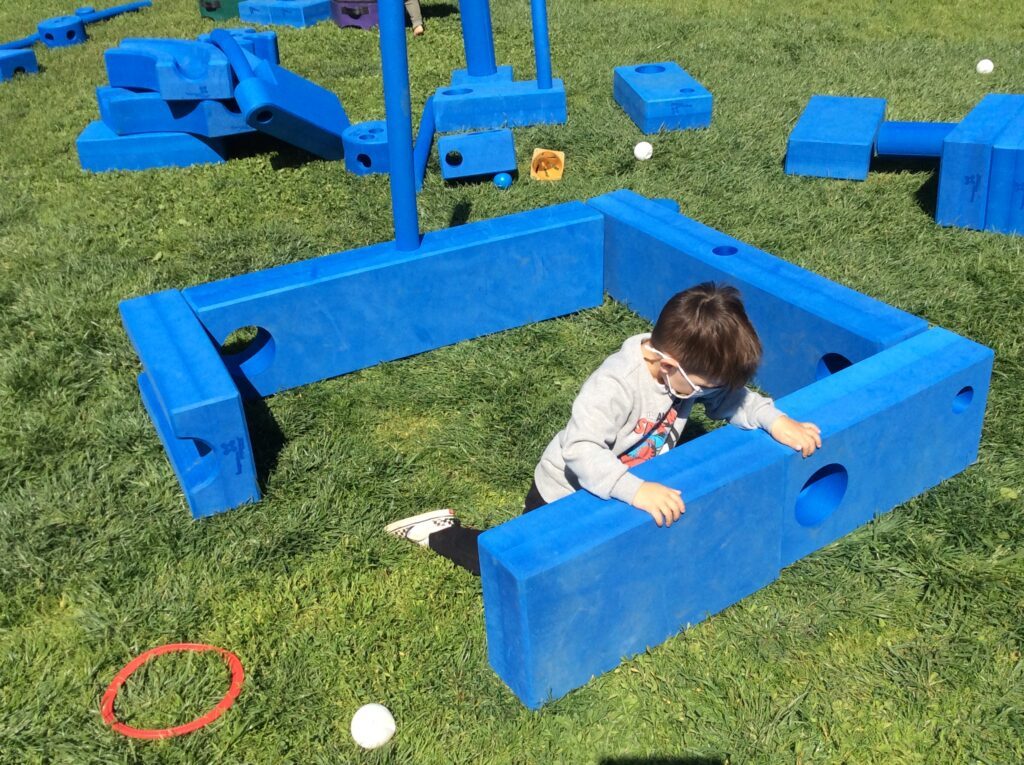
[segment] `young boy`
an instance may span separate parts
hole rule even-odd
[[[762,351],[760,341],[746,314],[737,289],[706,282],[674,295],[663,309],[651,333],[631,337],[587,379],[574,402],[570,422],[547,446],[535,470],[533,483],[524,501],[524,513],[583,489],[604,499],[614,498],[650,514],[658,526],[669,526],[686,510],[680,490],[638,478],[630,468],[676,446],[695,401],[702,402],[710,419],[723,419],[743,429],[763,428],[777,441],[808,456],[821,446],[820,429],[812,423],[796,422],[778,410],[771,399],[745,388],[759,366]],[[479,576],[477,538],[482,531],[461,526],[451,509],[430,512],[390,524],[386,533],[426,546]]]

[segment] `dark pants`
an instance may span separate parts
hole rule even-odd
[[[478,538],[484,531],[462,526],[457,519],[452,526],[429,535],[428,544],[432,550],[475,575],[480,577],[480,564],[478,546]],[[547,504],[540,494],[534,481],[524,501],[524,514]]]

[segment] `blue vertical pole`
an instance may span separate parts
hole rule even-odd
[[[460,11],[468,75],[473,76],[491,76],[497,72],[489,0],[460,0]]]
[[[421,245],[416,198],[410,94],[403,0],[379,0],[379,24],[390,169],[390,180],[396,245],[399,250],[408,251],[417,249]]]
[[[539,89],[552,89],[552,71],[548,24],[546,0],[531,0],[531,5],[533,24],[533,30],[536,64],[536,76]]]

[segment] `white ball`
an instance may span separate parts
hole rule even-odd
[[[389,742],[396,731],[396,723],[391,713],[384,705],[372,703],[360,707],[353,716],[350,727],[352,737],[359,746],[365,749],[375,749]]]
[[[634,146],[634,155],[637,160],[644,161],[649,160],[653,155],[653,148],[652,144],[646,141],[641,141]]]
[[[977,73],[982,74],[989,74],[993,72],[994,68],[994,63],[988,59],[982,59],[977,63],[976,68]]]

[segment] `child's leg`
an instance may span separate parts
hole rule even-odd
[[[405,9],[410,18],[411,26],[415,29],[423,26],[422,12],[420,7],[419,0],[405,0]]]

